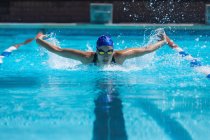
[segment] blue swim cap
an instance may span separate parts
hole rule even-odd
[[[111,38],[107,36],[103,35],[99,37],[97,41],[97,45],[96,48],[98,48],[102,46],[112,46],[113,48],[113,42]]]

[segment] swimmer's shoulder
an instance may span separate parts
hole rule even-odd
[[[123,57],[122,52],[122,50],[118,50],[120,51],[114,51],[113,57],[114,57],[116,63],[119,64],[123,64],[124,60],[125,62],[125,57]]]
[[[84,58],[82,62],[83,64],[87,64],[92,63],[95,55],[95,52],[85,52],[85,54]]]

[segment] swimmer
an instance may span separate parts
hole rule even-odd
[[[92,63],[96,65],[101,66],[109,64],[118,64],[122,65],[125,60],[145,55],[146,54],[153,52],[161,47],[165,44],[167,43],[166,40],[166,35],[161,35],[161,39],[158,42],[148,46],[140,48],[140,47],[124,49],[125,50],[119,50],[115,51],[112,39],[110,37],[103,35],[99,37],[96,43],[96,52],[87,52],[74,49],[64,48],[60,48],[57,46],[50,43],[43,39],[47,36],[42,33],[38,33],[36,37],[36,42],[40,45],[45,48],[49,51],[53,53],[63,57],[72,59],[77,60],[84,64],[90,64]]]

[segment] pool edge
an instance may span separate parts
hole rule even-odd
[[[65,28],[72,29],[70,28],[77,29],[105,29],[103,28],[112,29],[146,29],[154,29],[159,28],[172,29],[191,30],[210,30],[210,25],[202,24],[87,24],[69,23],[0,23],[0,29],[3,28],[9,28],[7,29],[14,28]]]

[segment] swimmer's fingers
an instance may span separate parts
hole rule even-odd
[[[156,36],[160,39],[158,41],[166,40],[165,39],[165,34],[160,34]]]
[[[36,35],[35,39],[42,39],[48,36],[46,35],[45,35],[41,32],[40,32]]]
[[[43,35],[43,34],[44,33],[40,32],[36,35],[35,39],[36,39]]]
[[[163,40],[164,40],[167,45],[168,43],[167,39],[168,41],[168,37],[165,33],[163,36]]]

